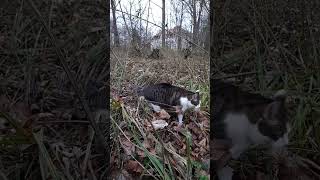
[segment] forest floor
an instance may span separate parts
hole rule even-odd
[[[113,141],[112,150],[112,162],[115,172],[114,176],[119,176],[125,174],[131,174],[126,177],[136,178],[140,176],[144,179],[148,177],[152,177],[156,179],[187,179],[188,176],[194,179],[208,179],[209,175],[209,85],[209,62],[208,57],[194,57],[187,59],[175,52],[165,52],[163,58],[159,59],[150,59],[142,57],[130,57],[125,51],[113,50],[111,60],[111,93],[113,98],[112,109],[112,136]],[[143,102],[139,101],[134,91],[137,87],[160,82],[167,82],[187,89],[193,91],[200,90],[202,105],[200,114],[196,115],[190,112],[185,114],[183,130],[178,132],[176,129],[177,125],[177,120],[173,117],[168,117],[165,113],[159,116],[154,115],[147,106]],[[165,128],[156,130],[151,127],[150,123],[156,120],[164,120],[169,124]]]
[[[109,74],[108,68],[106,35],[107,33],[105,16],[108,5],[103,1],[32,1],[35,5],[31,6],[28,1],[1,1],[1,15],[0,52],[1,50],[0,67],[0,179],[66,179],[70,180],[79,179],[105,179],[106,168],[109,163],[104,160],[104,155],[101,151],[92,130],[90,130],[90,123],[83,108],[83,104],[79,101],[80,89],[84,92],[87,79],[105,81]],[[61,62],[66,63],[70,70],[68,75]],[[69,77],[74,79],[78,87],[74,88]],[[51,40],[50,35],[56,37]]]

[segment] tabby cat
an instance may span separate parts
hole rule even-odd
[[[246,92],[231,84],[218,80],[214,80],[213,85],[213,97],[214,101],[213,106],[214,111],[213,114],[213,121],[211,124],[213,132],[212,134],[214,139],[220,139],[229,140],[231,144],[230,152],[233,159],[238,159],[242,152],[243,152],[251,145],[256,145],[260,144],[269,145],[271,152],[276,154],[280,150],[284,150],[288,143],[289,123],[285,106],[286,94],[284,90],[281,90],[276,93],[273,98],[267,98],[262,96],[262,95]],[[233,170],[228,166],[218,170],[218,176],[220,180],[227,180],[232,179]]]
[[[138,95],[140,96],[144,96],[144,98],[148,101],[155,112],[160,112],[162,108],[163,109],[167,109],[173,106],[177,106],[181,108],[180,109],[177,113],[178,114],[178,118],[179,126],[181,126],[183,122],[183,118],[184,112],[188,109],[194,108],[196,112],[200,110],[200,98],[199,91],[195,92],[192,92],[180,87],[175,86],[168,83],[160,83],[158,84],[150,85],[138,90]]]

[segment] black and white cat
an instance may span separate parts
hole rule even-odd
[[[180,107],[180,111],[177,111],[178,117],[179,126],[181,126],[183,122],[183,117],[184,113],[187,109],[191,109],[194,108],[196,112],[200,110],[200,102],[201,104],[200,98],[199,91],[193,92],[187,90],[183,88],[172,85],[168,83],[160,83],[158,84],[150,85],[142,88],[138,90],[138,95],[143,97],[148,101],[155,112],[160,112],[162,108],[163,109],[174,106],[176,107]]]
[[[260,144],[269,145],[271,152],[276,153],[284,149],[288,143],[288,135],[290,128],[287,114],[285,106],[286,94],[284,90],[281,90],[276,93],[273,98],[267,98],[262,96],[262,95],[246,92],[231,84],[218,80],[214,80],[213,87],[213,110],[214,108],[212,124],[213,138],[220,139],[229,140],[231,144],[230,152],[233,159],[238,159],[242,152],[243,152],[251,145],[256,145]],[[230,166],[225,166],[217,172],[219,180],[232,180],[233,170]]]

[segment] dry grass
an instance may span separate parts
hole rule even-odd
[[[63,66],[60,61],[65,61],[70,70],[72,77],[77,81],[78,90],[82,91],[88,79],[97,79],[105,81],[107,73],[106,68],[105,15],[106,5],[98,1],[78,1],[74,2],[66,1],[35,1],[36,9],[40,12],[40,16],[36,16],[36,10],[30,7],[29,1],[3,1],[1,5],[1,40],[0,47],[1,51],[0,70],[0,124],[0,151],[0,179],[92,179],[104,177],[103,173],[107,164],[101,157],[101,151],[96,141],[91,138],[93,133],[88,129],[89,121],[78,98],[78,92],[74,90]],[[44,20],[49,28],[45,29],[40,20]],[[62,58],[57,52],[58,48],[62,49]],[[55,39],[49,38],[49,34],[53,35]]]

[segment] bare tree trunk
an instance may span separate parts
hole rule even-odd
[[[143,37],[142,32],[142,16],[143,12],[142,11],[142,7],[141,0],[139,2],[139,10],[138,14],[139,18],[139,36],[142,37]],[[142,39],[141,39],[139,43],[139,47],[141,47]]]
[[[165,0],[162,0],[162,6],[163,4],[162,9],[162,48],[166,47],[165,46]]]
[[[114,43],[115,47],[119,47],[120,45],[119,35],[117,27],[116,18],[115,11],[116,13],[116,7],[114,1],[115,0],[111,0],[112,13],[113,17],[113,27],[114,39]]]
[[[146,24],[146,26],[145,35],[147,41],[148,35],[148,30],[149,18],[150,4],[150,0],[149,0],[148,5],[147,17],[146,21],[147,19]]]
[[[198,36],[200,25],[201,14],[204,1],[205,0],[201,0],[200,7],[198,14],[198,15],[197,17],[196,6],[196,0],[193,0],[192,5],[193,6],[192,9],[193,26],[193,42],[196,44],[198,44]],[[193,45],[194,47],[194,44]]]
[[[184,3],[182,3],[181,9],[181,13],[179,25],[180,26],[179,31],[178,41],[178,45],[176,46],[178,46],[178,50],[181,50],[182,48],[182,36],[181,31],[182,33],[182,27],[183,13]]]
[[[128,33],[128,36],[131,37],[131,33],[128,25],[123,11],[121,5],[121,3],[119,3],[119,7],[122,14],[122,16],[126,29]]]

